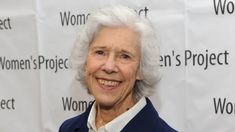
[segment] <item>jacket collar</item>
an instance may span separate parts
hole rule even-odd
[[[150,100],[147,98],[146,97],[146,102],[147,102],[146,106],[128,123],[123,129],[122,131],[138,130],[139,131],[152,131],[152,127],[148,127],[151,126],[158,126],[162,123],[159,122],[160,118],[158,115],[158,114]],[[78,132],[83,131],[88,132],[87,122],[88,118],[91,108],[94,103],[94,101],[87,109],[84,113],[77,117],[76,122],[76,124],[74,128],[74,132]]]
[[[74,128],[74,132],[80,132],[82,130],[83,131],[87,131],[88,132],[87,122],[88,118],[91,108],[94,103],[94,100],[90,106],[89,104],[89,106],[84,113],[83,113],[79,116],[78,116],[75,127]]]

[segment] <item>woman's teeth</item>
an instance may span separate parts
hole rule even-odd
[[[110,86],[116,86],[121,82],[116,81],[106,80],[98,79],[98,81],[101,85]]]

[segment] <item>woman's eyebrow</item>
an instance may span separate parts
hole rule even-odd
[[[137,56],[131,51],[127,51],[129,50],[122,49],[120,52],[120,53],[124,53],[129,55],[133,57]]]
[[[95,46],[90,48],[92,49],[90,50],[101,49],[105,49],[107,47],[103,46]]]

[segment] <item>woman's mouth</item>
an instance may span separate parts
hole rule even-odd
[[[114,80],[101,79],[97,79],[98,83],[101,85],[109,87],[115,87],[117,86],[122,82]]]

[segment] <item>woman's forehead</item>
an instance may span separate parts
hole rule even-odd
[[[137,47],[135,46],[139,45],[139,35],[137,33],[130,29],[126,27],[103,27],[97,34],[94,38],[92,42],[90,43],[94,46],[105,47],[111,47],[115,46],[122,47]]]

